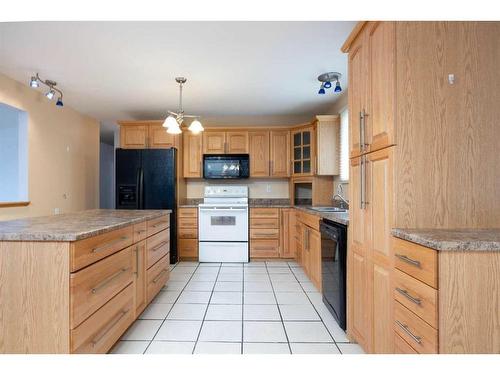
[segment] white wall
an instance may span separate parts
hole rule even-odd
[[[218,180],[209,182],[204,180],[193,180],[189,179],[187,182],[187,198],[203,198],[203,189],[207,184],[218,185],[230,184],[239,185],[247,185],[249,188],[249,192],[250,198],[280,198],[285,199],[289,198],[289,186],[288,179],[250,179],[227,181]]]
[[[114,208],[115,205],[114,198],[114,146],[101,142],[100,145],[100,208],[109,209]]]

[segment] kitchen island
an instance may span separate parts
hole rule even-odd
[[[169,236],[170,210],[89,210],[75,213],[0,222],[0,353],[106,353],[152,300],[168,280],[170,271],[170,240]]]

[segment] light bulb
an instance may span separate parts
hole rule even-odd
[[[341,86],[339,81],[337,81],[334,89],[334,92],[341,92],[342,90]]]
[[[54,98],[55,92],[53,89],[51,89],[44,95],[50,100],[52,100]]]
[[[167,133],[172,134],[180,134],[182,133],[182,129],[181,131],[180,127],[176,120],[175,123],[175,125],[173,125],[167,128]]]
[[[34,75],[33,77],[31,77],[30,83],[30,87],[34,88],[38,88],[39,86],[39,84],[37,79]]]
[[[171,115],[169,115],[165,120],[162,126],[168,129],[172,127],[178,127],[178,124],[176,118]]]
[[[330,81],[326,81],[324,84],[324,88],[328,89],[331,88],[332,85]]]
[[[195,119],[190,125],[188,129],[189,130],[194,134],[198,134],[203,131],[204,131],[204,129],[200,121],[199,121]]]

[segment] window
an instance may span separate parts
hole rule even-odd
[[[340,180],[343,182],[347,182],[349,179],[349,139],[348,110],[346,107],[340,114]]]
[[[27,126],[27,113],[11,106],[0,103],[0,203],[28,202],[28,149]]]

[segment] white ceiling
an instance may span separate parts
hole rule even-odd
[[[243,125],[256,124],[288,124],[304,121],[314,114],[328,113],[337,97],[331,90],[325,95],[318,95],[318,74],[328,71],[337,71],[343,74],[342,87],[346,87],[347,57],[340,52],[340,47],[356,22],[170,22],[36,22],[0,23],[0,72],[19,81],[28,83],[29,77],[38,71],[43,78],[56,80],[64,93],[65,104],[108,124],[120,119],[154,119],[164,117],[167,109],[176,110],[178,105],[178,87],[173,78],[182,74],[188,78],[184,91],[184,108],[186,113],[201,115],[205,124]]]

